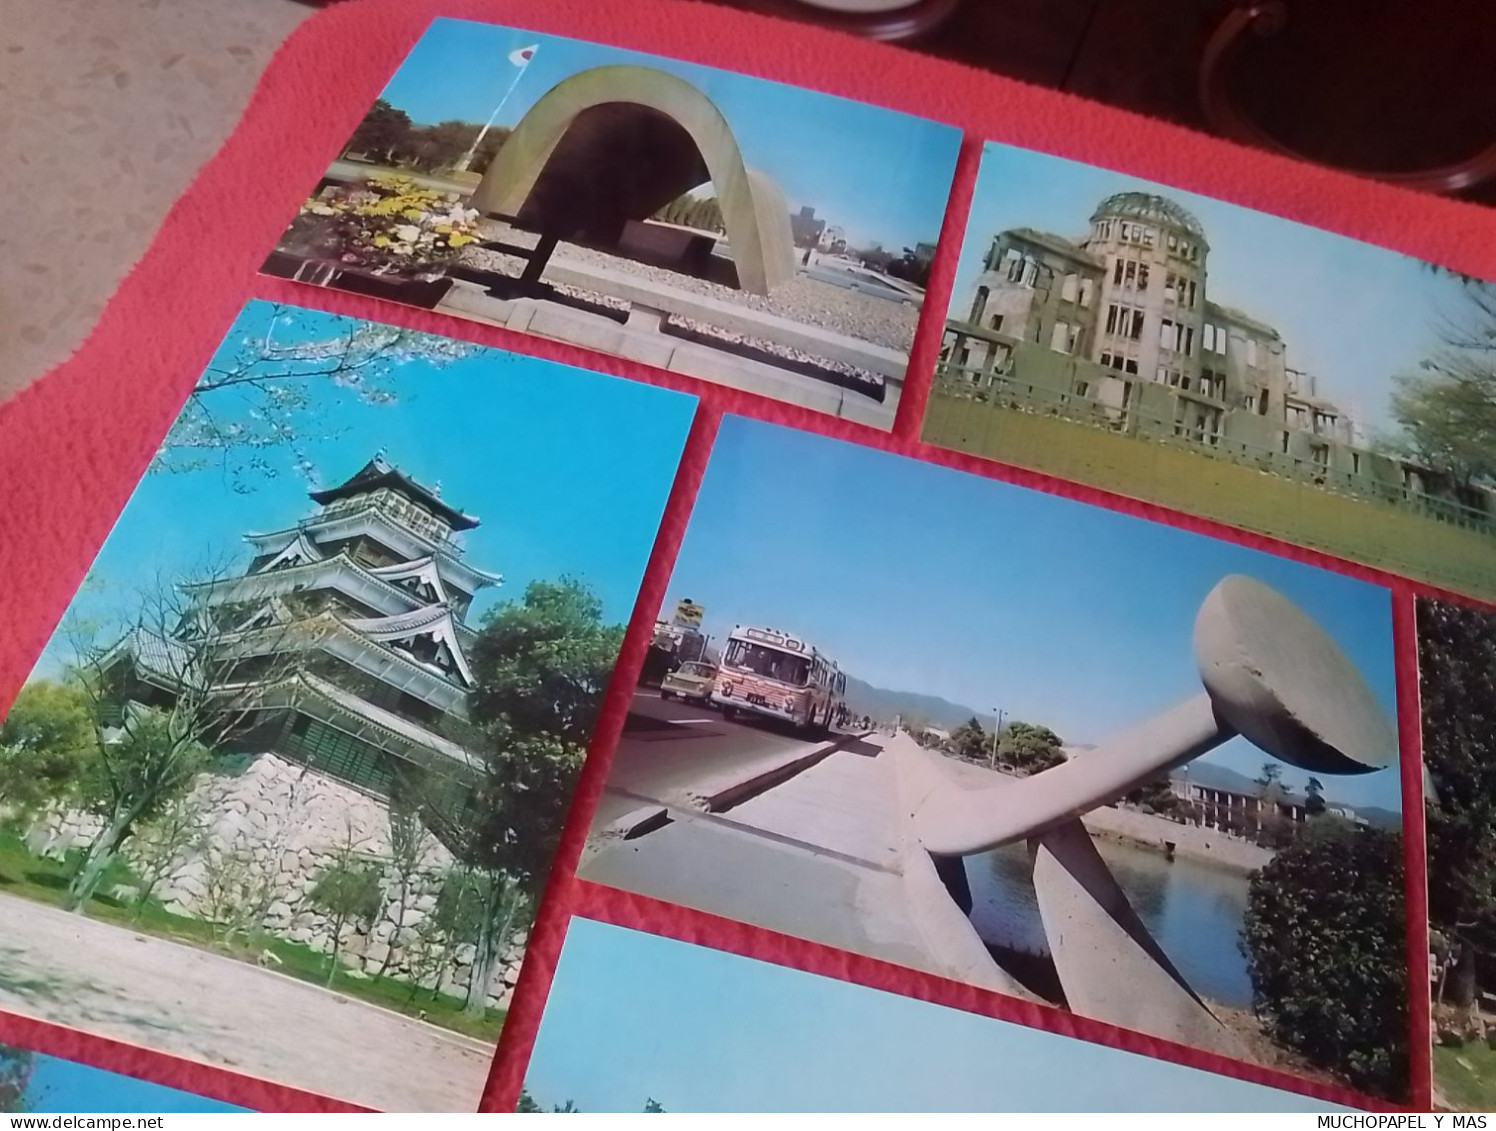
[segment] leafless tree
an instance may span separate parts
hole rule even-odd
[[[133,840],[130,856],[133,869],[141,881],[135,896],[135,917],[138,918],[163,880],[182,865],[201,839],[205,812],[205,800],[197,792],[190,792],[167,804],[157,817],[140,828]]]
[[[240,320],[241,336],[226,342],[204,371],[151,466],[152,471],[187,471],[217,464],[237,491],[251,491],[255,480],[276,475],[275,451],[289,451],[295,467],[308,477],[314,468],[309,454],[311,444],[338,434],[330,417],[312,411],[315,392],[322,383],[335,384],[366,404],[388,404],[397,400],[391,378],[400,367],[416,360],[438,369],[476,353],[478,347],[443,336],[268,303]]]
[[[392,797],[388,818],[389,840],[388,870],[394,880],[387,904],[397,931],[403,927],[412,894],[421,875],[428,854],[435,840],[424,828],[417,810]],[[386,975],[394,960],[395,948],[390,946],[376,974],[380,976]]]
[[[314,621],[297,620],[293,613],[262,601],[247,604],[230,600],[232,574],[220,564],[204,572],[193,584],[172,584],[161,579],[141,597],[136,616],[123,631],[70,626],[75,672],[91,701],[97,723],[96,752],[84,792],[105,825],[90,845],[70,885],[65,907],[80,910],[140,824],[157,816],[188,790],[226,737],[243,730],[253,714],[264,707],[266,691],[284,685],[303,665],[305,654],[321,630]]]

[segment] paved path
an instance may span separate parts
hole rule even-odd
[[[13,897],[0,895],[0,1009],[43,1019],[382,1110],[398,1112],[474,1111],[486,1079],[493,1049],[488,1045],[245,963]]]
[[[863,954],[1012,993],[1023,993],[991,960],[972,927],[940,883],[927,856],[907,854],[902,840],[896,772],[884,749],[897,740],[876,734],[859,740],[724,813],[710,814],[671,806],[667,822],[628,840],[595,838],[579,870],[583,878]]]
[[[661,699],[657,691],[636,691],[609,777],[607,791],[593,820],[593,830],[601,829],[621,815],[639,807],[642,798],[667,804],[690,805],[690,795],[712,782],[745,779],[815,750],[821,743],[809,741],[772,722],[729,722],[717,710],[701,705]]]

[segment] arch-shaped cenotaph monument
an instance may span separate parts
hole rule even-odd
[[[788,205],[776,184],[765,174],[748,168],[727,120],[706,95],[691,83],[666,71],[622,63],[582,70],[558,82],[529,109],[504,143],[470,199],[470,206],[546,237],[616,244],[628,220],[643,221],[675,198],[709,180],[716,193],[741,289],[764,295],[794,276],[795,266]]]

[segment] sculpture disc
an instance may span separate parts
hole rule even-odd
[[[1251,578],[1234,574],[1222,580],[1208,595],[1197,616],[1194,635],[1196,662],[1219,719],[1274,757],[1307,771],[1341,774],[1367,773],[1396,764],[1398,750],[1396,731],[1354,663],[1320,627],[1282,594]]]

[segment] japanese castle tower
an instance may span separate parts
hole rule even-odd
[[[443,502],[437,490],[424,487],[377,455],[343,484],[309,492],[318,509],[289,528],[244,536],[254,553],[245,573],[186,584],[188,615],[169,637],[137,630],[127,642],[136,689],[169,698],[180,692],[182,672],[197,666],[235,702],[244,719],[231,740],[235,749],[279,754],[380,798],[389,797],[403,768],[418,767],[451,783],[454,802],[468,793],[474,756],[442,732],[444,721],[465,719],[474,680],[465,654],[476,636],[465,620],[475,593],[502,580],[466,562],[455,535],[478,526],[478,520]],[[198,640],[211,625],[213,661],[204,666],[182,662]]]

